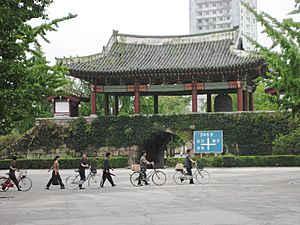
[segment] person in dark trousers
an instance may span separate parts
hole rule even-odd
[[[112,187],[116,186],[116,183],[115,185],[111,176],[110,169],[113,169],[110,167],[109,160],[111,154],[112,153],[108,152],[106,153],[106,157],[103,163],[103,173],[102,178],[101,187],[103,187],[106,180],[107,178],[108,180],[112,186]]]
[[[187,172],[188,175],[192,176],[192,163],[194,163],[197,161],[192,160],[191,153],[191,149],[188,149],[187,152],[187,154],[185,158],[185,165]],[[194,184],[193,178],[190,179],[190,184]]]
[[[59,171],[59,162],[60,156],[56,156],[53,161],[53,165],[51,167],[48,171],[49,173],[52,169],[52,176],[47,184],[45,189],[49,190],[50,185],[57,180],[59,185],[60,185],[60,189],[65,189],[65,187],[60,176]]]
[[[140,162],[141,172],[143,176],[142,178],[141,176],[138,182],[138,185],[142,186],[142,181],[146,182],[145,183],[145,185],[149,185],[149,183],[147,181],[147,177],[146,173],[147,169],[147,165],[153,164],[147,160],[146,157],[146,153],[144,150],[140,159]]]
[[[12,160],[10,164],[9,171],[9,178],[13,181],[16,186],[19,192],[20,191],[21,191],[20,187],[19,187],[17,178],[16,177],[15,173],[17,169],[16,162],[17,158],[18,157],[14,155],[13,157],[12,155]],[[3,185],[2,189],[4,190],[5,188]]]
[[[87,156],[84,152],[82,155],[82,157],[80,161],[79,169],[80,179],[82,182],[82,184],[79,184],[79,189],[86,189],[82,187],[82,185],[86,179],[85,173],[85,169],[89,167],[89,166],[87,162]]]

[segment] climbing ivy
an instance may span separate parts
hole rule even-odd
[[[101,147],[111,146],[118,147],[124,147],[136,145],[140,146],[156,133],[163,132],[172,132],[175,134],[174,143],[170,144],[173,147],[184,144],[187,140],[192,140],[192,136],[193,130],[223,130],[224,138],[224,152],[239,155],[267,155],[272,154],[272,143],[278,136],[287,134],[294,129],[297,125],[290,120],[291,115],[287,113],[213,113],[209,114],[164,115],[146,116],[135,116],[99,117],[91,123],[87,123],[83,118],[79,118],[72,123],[70,127],[63,127],[49,123],[46,127],[45,123],[40,127],[35,128],[34,135],[29,135],[27,140],[25,136],[21,142],[24,149],[47,148],[54,149],[65,143],[69,149],[77,151],[95,150]]]

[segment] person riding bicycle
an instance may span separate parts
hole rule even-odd
[[[17,160],[17,156],[13,155],[12,158],[12,160],[10,164],[9,171],[9,178],[13,181],[16,186],[19,192],[20,190],[21,192],[20,186],[19,188],[17,177],[16,179],[15,171],[17,171],[16,160]],[[3,185],[2,189],[4,190],[5,188]]]
[[[191,149],[188,149],[187,152],[187,154],[185,158],[185,164],[184,164],[186,168],[187,172],[187,176],[188,175],[192,176],[192,163],[196,163],[197,162],[193,160],[191,154]],[[190,184],[194,184],[193,178],[190,179]]]
[[[83,183],[79,184],[79,189],[86,189],[82,187],[82,185],[86,179],[85,173],[85,169],[88,168],[89,168],[89,166],[87,162],[87,156],[84,152],[82,155],[82,157],[80,161],[79,169],[80,179],[82,182]]]
[[[140,159],[140,164],[141,172],[143,175],[143,177],[140,177],[139,182],[138,180],[138,185],[142,186],[142,182],[140,181],[144,181],[145,185],[149,185],[149,183],[147,181],[147,177],[146,173],[147,169],[147,165],[153,164],[151,163],[153,162],[149,162],[146,158],[146,152],[144,151],[143,150],[142,155]]]

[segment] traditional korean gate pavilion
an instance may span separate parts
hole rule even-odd
[[[108,100],[110,95],[115,97],[114,114],[118,114],[119,105],[118,96],[134,96],[135,115],[140,113],[140,96],[154,96],[154,113],[158,113],[158,96],[192,95],[192,112],[197,112],[197,94],[207,94],[207,111],[212,112],[211,95],[221,93],[237,93],[237,111],[253,111],[253,93],[255,89],[253,80],[259,76],[264,75],[266,67],[262,58],[252,53],[243,51],[241,39],[237,28],[225,31],[213,33],[179,36],[141,36],[122,34],[114,31],[107,45],[100,54],[82,57],[57,59],[58,63],[63,63],[68,66],[71,76],[87,81],[91,85],[92,95],[92,116],[96,116],[96,93],[104,94],[104,109],[105,115],[109,115],[109,107]]]

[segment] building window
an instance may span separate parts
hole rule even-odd
[[[216,3],[213,3],[213,7],[216,7]]]
[[[228,15],[227,20],[230,20],[232,18],[229,16]]]

